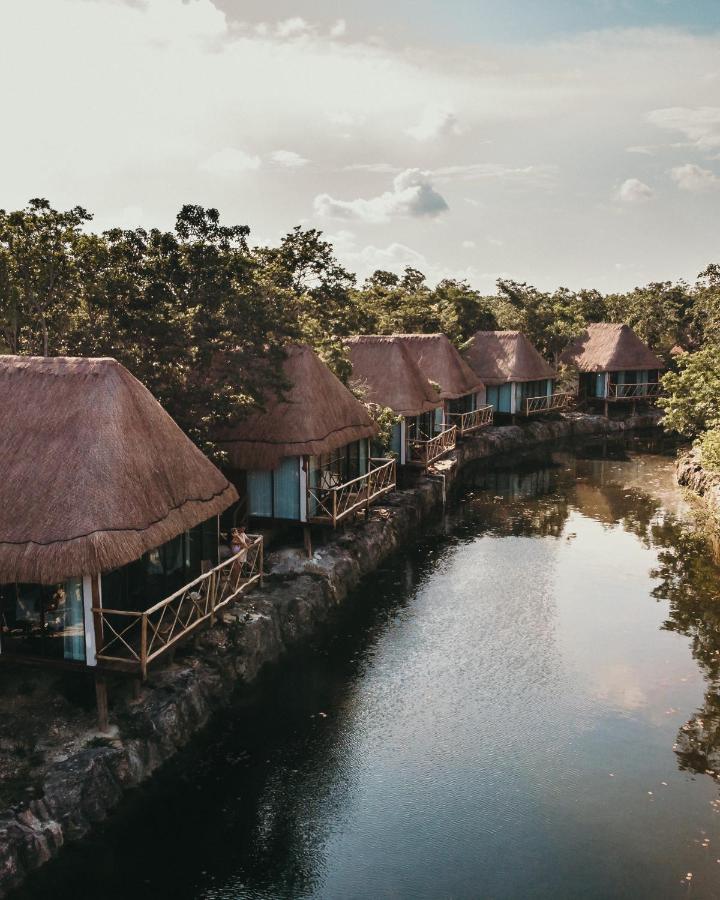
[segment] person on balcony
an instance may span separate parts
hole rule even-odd
[[[244,524],[232,529],[230,538],[231,552],[233,557],[238,556],[237,562],[241,564],[246,562],[247,558],[247,550],[250,546],[252,542],[246,532]]]

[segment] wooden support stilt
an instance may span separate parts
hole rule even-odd
[[[142,678],[132,678],[133,699],[136,701],[141,698],[142,688]]]
[[[107,683],[103,675],[96,674],[95,679],[96,698],[98,719],[98,728],[101,733],[107,733],[109,729],[108,702]]]
[[[308,558],[312,558],[313,553],[312,550],[312,543],[310,527],[305,525],[303,531],[304,544],[305,550]]]
[[[604,404],[604,415],[607,419],[609,416],[609,406],[608,401],[609,400],[605,399]]]

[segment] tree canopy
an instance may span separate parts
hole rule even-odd
[[[351,374],[342,338],[355,333],[444,332],[459,347],[479,329],[521,329],[551,362],[587,323],[599,321],[626,322],[667,360],[675,344],[689,351],[665,379],[667,422],[690,436],[719,427],[714,415],[720,387],[720,264],[710,264],[694,284],[656,282],[623,294],[604,295],[593,289],[573,291],[563,286],[549,293],[523,282],[500,278],[495,295],[482,294],[466,281],[445,278],[433,287],[421,271],[408,266],[401,274],[378,269],[362,283],[338,261],[332,244],[317,229],[292,228],[275,247],[251,246],[249,226],[223,223],[217,209],[191,205],[182,206],[172,231],[112,228],[99,235],[91,230],[92,215],[80,206],[60,212],[44,199],[32,199],[24,209],[0,213],[0,352],[27,354],[113,355],[146,384],[189,435],[206,451],[214,454],[212,435],[219,424],[233,422],[284,387],[281,371],[283,347],[294,340],[308,342],[343,380]],[[232,373],[218,362],[233,357]]]

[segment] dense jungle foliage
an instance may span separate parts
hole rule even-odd
[[[673,366],[666,378],[668,424],[687,435],[706,439],[708,448],[720,445],[720,265],[709,265],[694,284],[657,282],[623,294],[602,294],[594,290],[543,292],[528,284],[499,279],[494,296],[482,295],[466,282],[447,279],[431,288],[422,272],[408,267],[402,275],[378,270],[361,283],[337,261],[333,248],[316,229],[293,228],[276,247],[252,247],[248,226],[222,224],[217,210],[188,204],[179,211],[173,231],[112,229],[99,235],[90,229],[91,214],[81,207],[59,212],[43,199],[33,199],[24,210],[0,211],[0,352],[47,355],[112,355],[129,368],[154,394],[190,436],[208,452],[213,453],[211,435],[216,425],[234,421],[283,387],[280,364],[284,344],[301,340],[311,344],[342,379],[350,374],[342,339],[354,333],[445,332],[459,347],[478,329],[511,328],[523,330],[549,360],[554,362],[566,343],[590,321],[626,322]],[[217,359],[232,350],[235,367],[218,377]]]

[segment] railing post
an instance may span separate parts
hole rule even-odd
[[[147,658],[147,614],[143,612],[141,620],[141,666],[142,680],[145,681],[147,677],[147,669],[148,665]]]
[[[334,488],[332,494],[333,498],[332,509],[332,513],[333,527],[336,527],[337,523],[337,492]]]
[[[208,579],[208,585],[207,589],[208,593],[209,610],[211,626],[215,624],[216,618],[215,614],[216,606],[215,586],[214,581],[215,577],[215,573],[211,572]]]

